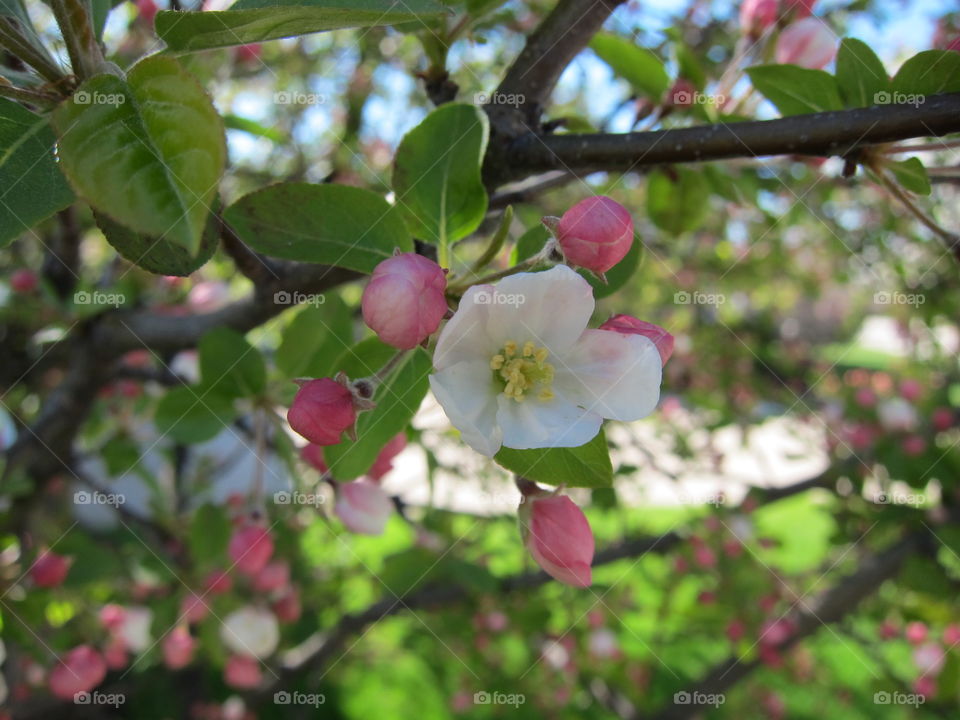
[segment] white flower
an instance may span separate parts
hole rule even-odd
[[[917,411],[911,403],[902,398],[897,397],[882,401],[877,408],[877,412],[880,423],[887,431],[910,431],[916,428],[919,421]]]
[[[144,652],[152,645],[151,628],[153,613],[149,608],[138,606],[132,606],[125,609],[123,621],[120,632],[127,648],[136,653]]]
[[[279,628],[276,616],[269,610],[246,606],[232,612],[226,617],[221,628],[221,639],[228,649],[238,654],[259,659],[271,655],[278,646],[279,638]]]
[[[563,265],[541,272],[512,275],[495,285],[476,285],[466,292],[458,309],[440,334],[433,360],[436,373],[430,376],[431,388],[454,426],[459,429],[465,442],[483,455],[494,456],[501,446],[520,449],[581,446],[597,435],[604,418],[633,422],[651,413],[658,403],[662,362],[656,346],[647,337],[586,328],[595,306],[591,287],[580,275]]]

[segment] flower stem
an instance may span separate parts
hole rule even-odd
[[[467,282],[455,283],[447,288],[447,295],[461,296],[470,286],[491,283],[501,279],[533,268],[542,263],[549,261],[556,249],[555,241],[551,238],[540,252],[513,266]]]
[[[889,179],[880,167],[875,164],[868,165],[885,189],[898,200],[925,226],[948,244],[949,249],[956,254],[960,253],[960,236],[950,232],[942,227],[914,203],[910,197],[894,182]]]

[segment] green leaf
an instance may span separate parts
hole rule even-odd
[[[282,339],[275,358],[277,367],[287,378],[316,377],[332,376],[339,369],[335,367],[337,358],[352,344],[353,324],[350,310],[337,294],[331,293],[324,296],[324,304],[303,308],[283,331]]]
[[[386,443],[407,427],[420,405],[428,390],[428,376],[432,368],[430,356],[420,347],[405,355],[401,363],[378,388],[373,399],[378,404],[372,411],[361,413],[357,422],[357,442],[346,441],[324,448],[324,455],[333,477],[338,480],[351,480],[361,476],[367,472]],[[353,377],[360,375],[348,373]]]
[[[909,158],[902,161],[889,161],[885,163],[896,179],[898,183],[906,189],[917,194],[929,195],[931,191],[931,184],[923,163],[917,158]]]
[[[204,442],[211,439],[228,426],[234,417],[233,400],[208,391],[202,386],[187,387],[182,386],[171,389],[160,400],[155,411],[154,422],[160,432],[179,443],[187,444]]]
[[[114,221],[102,213],[94,212],[96,222],[106,239],[122,257],[138,266],[158,275],[185,277],[202,267],[214,254],[219,244],[219,224],[215,215],[211,213],[208,218],[198,254],[194,257],[183,247],[134,232]]]
[[[204,89],[171,58],[152,56],[135,65],[125,80],[109,73],[88,79],[52,116],[58,132],[60,164],[77,193],[93,207],[131,230],[184,247],[192,255],[198,255],[202,235],[226,159],[223,124]]]
[[[919,53],[906,61],[900,68],[892,81],[893,91],[902,95],[916,97],[918,102],[922,104],[924,96],[960,91],[960,53],[952,51],[929,50]],[[894,96],[894,102],[912,102],[908,99],[899,100]]]
[[[827,72],[798,67],[793,65],[766,65],[748,68],[747,72],[755,88],[774,104],[783,116],[829,111],[842,109],[843,105],[840,98],[837,80]]]
[[[223,562],[226,556],[231,530],[230,520],[223,508],[209,504],[206,504],[197,509],[191,520],[188,538],[190,552],[195,562],[201,565],[212,565]]]
[[[74,196],[57,166],[54,155],[55,138],[47,120],[32,113],[13,101],[0,98],[0,247],[56,212],[72,204]]]
[[[282,183],[265,188],[243,197],[225,211],[224,218],[247,245],[266,255],[300,261],[334,265],[369,274],[382,261],[392,256],[395,248],[408,252],[413,250],[413,243],[392,207],[380,196],[368,190],[343,185],[295,183]]]
[[[423,121],[404,136],[396,153],[392,185],[397,197],[397,204],[412,232],[420,239],[439,244],[443,256],[443,248],[470,234],[478,227],[486,212],[488,199],[481,177],[481,167],[487,144],[489,131],[487,116],[482,110],[472,105],[448,103],[431,112]]]
[[[258,137],[263,137],[277,143],[285,142],[287,138],[284,133],[274,127],[269,127],[248,118],[243,117],[231,114],[226,114],[223,118],[226,129],[239,130]]]
[[[224,327],[220,327],[210,331],[203,336],[198,345],[202,387],[211,390],[213,394],[229,397],[244,397],[256,395],[262,392],[266,384],[266,370],[262,356],[240,333]]]
[[[190,12],[160,11],[155,20],[155,31],[172,52],[184,52],[239,45],[339,29],[393,25],[436,17],[448,13],[443,6],[431,0],[239,0],[226,11]],[[422,29],[422,23],[417,22],[416,29]]]
[[[634,89],[658,102],[670,85],[670,80],[661,60],[650,51],[637,45],[633,41],[608,33],[599,33],[591,40],[590,47],[602,61],[612,68],[615,74],[629,82]]]
[[[597,436],[585,445],[574,448],[557,448],[518,450],[504,447],[494,456],[495,461],[508,470],[535,482],[553,485],[566,485],[572,487],[586,487],[593,488],[612,486],[613,472],[605,435],[602,429]]]
[[[662,171],[655,171],[649,174],[647,181],[647,212],[653,222],[662,229],[675,235],[696,230],[702,225],[709,212],[710,184],[702,172],[675,167],[672,171],[673,177]]]
[[[842,98],[847,107],[869,107],[883,102],[884,94],[890,91],[890,80],[882,62],[868,45],[858,39],[846,38],[841,42],[836,61],[836,77]]]

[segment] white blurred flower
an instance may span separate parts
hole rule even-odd
[[[227,648],[238,654],[259,659],[269,656],[276,650],[279,640],[279,628],[276,616],[268,610],[250,606],[246,606],[232,612],[225,619],[220,631],[221,639]]]
[[[887,431],[911,431],[917,427],[919,420],[917,412],[913,405],[904,399],[897,397],[885,400],[878,405],[877,412],[880,423]]]
[[[146,651],[152,644],[151,629],[153,614],[149,608],[138,606],[126,607],[120,634],[128,649],[137,653]]]

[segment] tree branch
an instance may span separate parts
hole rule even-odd
[[[509,143],[504,153],[509,162],[493,157],[485,170],[489,184],[497,186],[538,173],[560,170],[582,174],[597,171],[626,171],[658,164],[700,162],[730,158],[788,155],[817,156],[847,156],[864,146],[913,138],[939,136],[960,131],[960,92],[928,97],[924,106],[896,105],[801,115],[773,120],[710,125],[648,132],[550,135],[541,136],[528,132]]]

